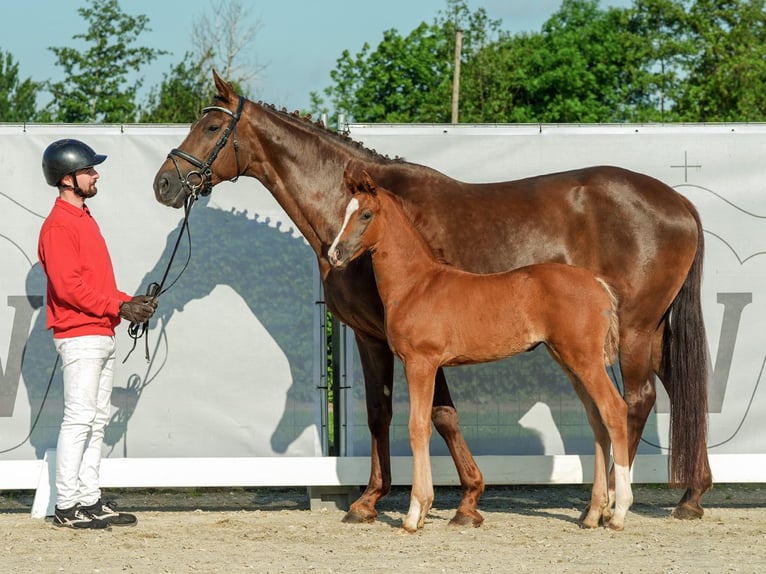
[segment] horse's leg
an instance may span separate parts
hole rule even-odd
[[[371,470],[367,487],[360,497],[352,504],[342,521],[348,523],[373,522],[377,515],[375,507],[378,500],[390,492],[391,486],[390,447],[389,437],[390,425],[392,417],[393,355],[388,346],[387,342],[355,335],[361,361],[365,385],[365,395],[369,430],[371,435]]]
[[[431,419],[429,415],[433,402],[436,367],[431,366],[426,360],[415,358],[410,360],[405,360],[405,371],[410,397],[410,406],[409,429],[411,447],[413,455],[413,479],[409,509],[402,525],[404,531],[413,532],[422,527],[433,502],[434,494],[430,460],[429,445],[431,434]]]
[[[595,381],[594,385],[589,388],[590,394],[598,408],[600,426],[607,431],[614,454],[614,464],[612,468],[616,484],[614,497],[610,492],[608,498],[607,510],[603,515],[604,523],[614,530],[623,530],[626,514],[633,501],[630,476],[630,458],[627,435],[627,405],[617,392],[607,374],[602,368],[587,381]],[[605,458],[608,463],[609,452],[605,449]],[[610,511],[612,502],[614,502],[614,514]]]
[[[651,333],[640,333],[635,330],[622,329],[620,337],[620,365],[624,388],[624,400],[627,405],[627,443],[629,458],[629,466],[633,464],[647,419],[655,403],[656,394],[652,363],[652,353],[653,337]],[[615,485],[615,476],[613,468],[610,477],[610,493],[614,493]]]
[[[610,439],[606,428],[603,423],[597,406],[588,391],[577,376],[572,372],[564,361],[558,361],[564,366],[578,396],[583,404],[589,424],[594,435],[595,446],[594,455],[594,477],[592,487],[590,504],[580,517],[580,524],[582,528],[597,528],[601,522],[609,503],[607,479],[610,450]]]
[[[459,427],[458,415],[451,398],[443,370],[439,368],[436,375],[432,415],[432,420],[438,432],[445,441],[455,464],[462,488],[462,498],[455,515],[449,523],[453,526],[480,526],[484,519],[477,509],[478,501],[484,490],[484,480]]]

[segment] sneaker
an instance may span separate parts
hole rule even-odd
[[[66,527],[76,529],[109,529],[109,523],[95,517],[89,512],[77,504],[73,507],[68,509],[61,509],[56,506],[53,521],[53,525],[59,527]]]
[[[93,505],[87,506],[81,506],[80,508],[88,513],[96,519],[113,526],[133,526],[137,523],[137,519],[135,515],[127,513],[117,512],[115,503],[111,502],[105,502],[99,499]]]

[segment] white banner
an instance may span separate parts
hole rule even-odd
[[[593,165],[611,164],[655,176],[689,198],[699,210],[705,231],[706,249],[703,289],[703,307],[711,360],[709,438],[709,453],[766,453],[762,422],[766,416],[766,391],[760,387],[766,355],[761,329],[766,327],[766,151],[766,125],[733,124],[708,126],[651,126],[629,125],[582,126],[508,125],[489,126],[449,125],[419,126],[389,125],[349,125],[351,137],[379,153],[430,166],[464,182],[485,182],[510,180]],[[461,425],[475,454],[565,454],[592,453],[591,432],[583,420],[579,431],[560,404],[565,403],[569,389],[546,393],[544,381],[540,381],[542,399],[496,396],[477,399],[459,383],[464,373],[447,369],[450,388],[460,413]],[[667,399],[659,383],[657,407],[649,421],[639,453],[664,453],[668,443]],[[399,452],[406,448],[406,413],[396,412],[394,437],[402,439],[393,450]],[[366,451],[363,428],[354,433],[355,455]],[[431,450],[446,455],[441,439],[435,438]],[[498,442],[480,438],[492,434],[512,439]],[[395,397],[406,393],[404,382],[396,384]],[[509,369],[524,358],[509,359]],[[356,412],[363,409],[355,393]]]
[[[220,184],[209,198],[198,201],[190,212],[191,255],[187,238],[183,238],[165,287],[177,277],[188,257],[188,267],[162,298],[147,335],[151,361],[146,363],[144,340],[139,341],[135,351],[122,363],[132,345],[125,322],[118,327],[118,359],[113,396],[113,417],[106,434],[108,457],[229,457],[290,455],[321,456],[318,425],[320,402],[313,371],[315,255],[265,188],[253,179],[243,178],[238,184]],[[51,208],[58,193],[44,182],[40,165],[43,151],[55,139],[72,137],[82,140],[109,158],[100,167],[99,193],[87,202],[110,248],[119,288],[129,293],[144,293],[150,282],[161,280],[183,220],[183,212],[160,205],[153,196],[153,177],[169,151],[185,138],[187,127],[103,126],[0,126],[0,169],[4,182],[0,197],[0,453],[0,460],[41,459],[46,449],[54,448],[62,413],[61,375],[50,332],[45,329],[45,279],[36,258],[39,227]]]
[[[107,434],[109,458],[319,456],[320,397],[315,382],[314,299],[316,258],[268,192],[255,180],[244,178],[235,184],[222,184],[194,207],[190,217],[192,245],[189,267],[163,297],[148,334],[151,362],[145,363],[143,340],[124,365],[119,363],[113,397],[114,417]],[[596,164],[614,164],[658,177],[691,199],[700,211],[707,239],[703,303],[711,358],[709,451],[713,455],[766,453],[758,422],[766,416],[766,398],[760,386],[766,353],[759,337],[766,310],[764,240],[760,228],[766,215],[762,158],[766,156],[766,126],[742,125],[698,126],[351,126],[351,136],[379,152],[428,165],[467,182],[507,180]],[[69,136],[81,139],[109,157],[100,169],[99,195],[88,203],[110,247],[120,288],[137,294],[161,278],[184,214],[156,203],[151,189],[153,177],[168,151],[184,138],[186,127],[104,126],[5,126],[0,126],[0,167],[7,183],[0,193],[0,442],[0,460],[40,460],[46,449],[54,447],[61,416],[61,381],[51,337],[44,325],[44,279],[36,261],[37,233],[57,194],[43,180],[40,165],[42,152],[51,141]],[[592,452],[592,435],[580,407],[577,418],[563,404],[575,399],[563,374],[557,384],[540,380],[541,396],[471,397],[471,386],[458,383],[472,374],[472,367],[447,371],[463,429],[475,455],[577,455]],[[352,368],[353,399],[347,426],[349,455],[365,456],[369,446],[360,370]],[[661,396],[648,424],[640,454],[661,454],[667,445],[667,400]],[[397,402],[392,433],[393,454],[407,455],[406,407]],[[132,345],[123,324],[118,329],[118,357],[121,362]],[[169,278],[176,277],[189,253],[185,238]],[[394,400],[406,399],[405,384],[396,383]],[[431,450],[435,456],[447,454],[437,437]],[[509,359],[513,367],[526,358]]]

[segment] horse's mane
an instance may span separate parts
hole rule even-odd
[[[393,158],[366,147],[362,143],[352,139],[347,131],[340,132],[330,129],[320,120],[313,120],[310,113],[303,115],[297,110],[290,112],[285,108],[278,108],[274,105],[260,101],[256,102],[248,100],[253,104],[276,115],[301,129],[306,130],[322,137],[329,137],[356,152],[360,152],[368,159],[381,162],[405,162],[404,158],[398,157]],[[216,94],[215,98],[218,102],[222,101],[221,96]]]

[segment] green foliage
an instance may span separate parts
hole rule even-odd
[[[690,9],[688,32],[689,40],[699,47],[690,59],[687,70],[688,74],[683,80],[683,90],[678,100],[679,119],[685,121],[715,122],[720,121],[766,121],[766,20],[766,8],[763,0],[697,0]]]
[[[449,95],[451,91],[449,80],[449,45],[438,27],[422,23],[405,38],[395,30],[384,31],[383,40],[373,52],[366,42],[361,51],[353,58],[346,49],[337,62],[338,68],[330,73],[339,88],[325,92],[331,97],[334,109],[345,113],[354,121],[391,123],[421,121],[448,121],[450,112]]]
[[[22,81],[19,77],[18,64],[9,52],[4,53],[0,49],[0,122],[29,122],[39,119],[39,115],[36,109],[36,98],[41,87],[40,83],[35,82],[28,78]]]
[[[631,86],[630,77],[637,66],[630,51],[626,50],[625,17],[624,11],[613,9],[601,11],[596,0],[564,0],[559,11],[552,15],[539,34],[501,35],[497,41],[488,44],[469,56],[465,65],[465,80],[461,89],[461,120],[472,122],[540,122],[549,123],[626,121],[627,116],[625,108],[626,90]]]
[[[598,0],[564,0],[538,33],[509,34],[503,31],[499,21],[490,21],[482,8],[472,13],[462,0],[447,0],[447,9],[430,25],[423,23],[407,36],[389,29],[376,49],[366,44],[354,58],[345,50],[330,76],[334,83],[323,91],[331,103],[329,107],[317,93],[312,93],[312,111],[327,112],[328,107],[344,113],[351,122],[450,122],[455,30],[463,29],[459,113],[460,121],[476,123],[579,123],[685,121],[763,121],[766,114],[766,19],[763,0],[636,0],[632,8],[601,8]]]
[[[210,79],[210,75],[202,62],[196,62],[191,54],[187,53],[183,61],[172,68],[170,72],[163,75],[163,80],[160,85],[150,92],[146,106],[140,113],[139,120],[145,123],[191,123],[199,117],[203,108],[210,103],[214,95],[214,87]]]
[[[56,121],[71,123],[90,122],[122,123],[136,121],[136,95],[143,82],[139,79],[131,83],[127,79],[130,72],[137,72],[165,52],[147,47],[137,46],[136,42],[148,24],[148,19],[145,15],[131,16],[123,12],[117,0],[90,0],[90,5],[77,10],[88,25],[88,32],[73,35],[73,39],[85,41],[87,47],[83,52],[71,47],[50,47],[57,58],[57,64],[64,69],[66,76],[64,81],[47,83],[52,96],[51,113]]]
[[[339,114],[354,122],[442,123],[451,121],[456,31],[461,30],[459,121],[474,123],[553,123],[766,121],[766,0],[635,0],[630,8],[602,7],[598,0],[564,0],[538,32],[511,34],[481,8],[471,12],[464,0],[447,0],[431,23],[423,22],[408,33],[387,29],[376,46],[366,42],[357,54],[345,49],[330,74],[331,84],[321,92],[310,93],[312,115],[328,115],[328,125],[335,125]],[[73,35],[74,46],[50,47],[66,77],[61,82],[20,80],[12,55],[0,53],[0,121],[14,121],[187,123],[194,120],[213,94],[209,68],[217,57],[230,65],[257,30],[247,28],[226,55],[199,51],[188,53],[166,73],[142,104],[136,99],[143,80],[129,81],[164,52],[137,44],[149,21],[145,15],[129,16],[122,11],[118,0],[89,0],[78,12],[87,25],[87,32]],[[227,12],[226,29],[239,22],[242,6],[233,0],[217,7]],[[220,39],[220,29],[200,30],[199,46],[211,46]],[[53,98],[46,108],[37,110],[36,97],[44,88]]]
[[[636,62],[626,95],[626,104],[630,112],[629,121],[638,122],[665,122],[678,120],[674,105],[681,93],[681,79],[685,74],[685,63],[695,52],[696,46],[684,33],[688,25],[688,9],[683,1],[673,0],[638,0],[627,14],[626,30],[627,36],[625,50],[632,54]]]

